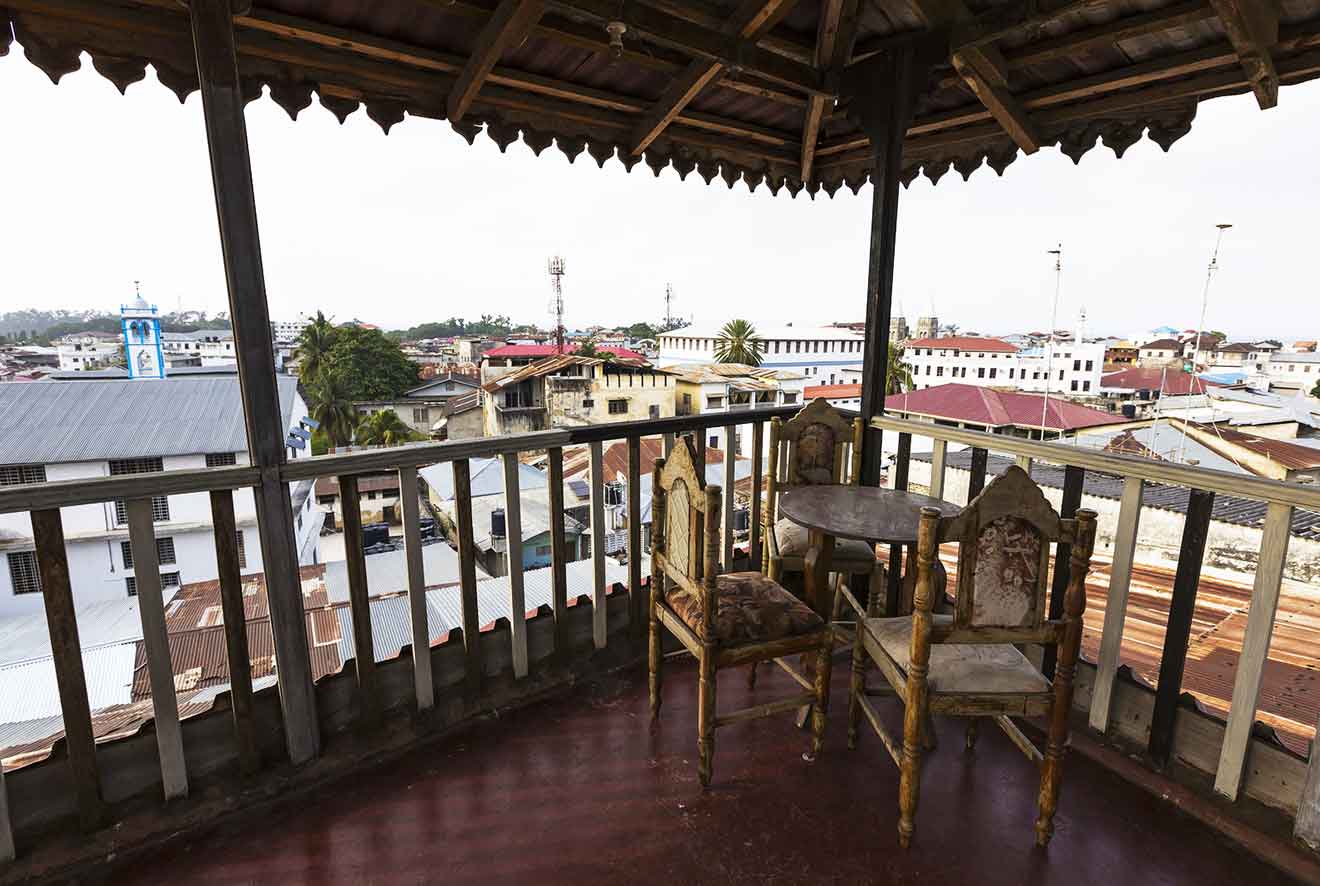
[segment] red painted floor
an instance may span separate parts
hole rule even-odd
[[[661,727],[649,730],[644,674],[609,679],[489,723],[458,739],[420,750],[365,777],[324,789],[318,796],[163,851],[116,875],[123,883],[468,883],[971,884],[1158,884],[1280,883],[1279,875],[1168,807],[1076,755],[1068,760],[1056,836],[1046,852],[1032,845],[1037,772],[995,728],[984,728],[976,752],[964,752],[960,721],[938,721],[941,745],[925,768],[915,841],[909,852],[896,848],[897,772],[875,737],[865,733],[857,751],[845,748],[846,661],[838,659],[826,754],[811,764],[801,759],[808,740],[787,715],[734,725],[718,731],[713,789],[701,792],[695,770],[695,672],[688,662],[670,666]],[[721,709],[740,707],[748,702],[744,670],[720,675]],[[753,697],[764,702],[790,693],[787,678],[764,670]]]

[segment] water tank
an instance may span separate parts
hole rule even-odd
[[[364,548],[380,544],[384,544],[389,542],[389,525],[386,523],[372,523],[363,525],[363,542]]]
[[[498,508],[491,511],[490,517],[491,521],[490,533],[492,539],[502,539],[506,537],[506,525],[505,512],[503,508]]]
[[[428,517],[419,518],[419,534],[422,539],[430,539],[436,537],[437,529],[435,519]]]
[[[739,509],[734,511],[733,518],[733,526],[735,532],[745,532],[749,530],[750,526],[750,514],[748,509]]]
[[[1132,403],[1127,403],[1122,405],[1122,413],[1125,418],[1130,419],[1135,419],[1136,415],[1136,405]]]

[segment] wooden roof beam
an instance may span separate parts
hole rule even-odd
[[[632,132],[629,147],[632,155],[640,155],[706,86],[713,82],[725,68],[721,61],[701,59],[694,61],[670,83],[656,103],[645,113]],[[773,27],[788,11],[797,0],[743,0],[733,15],[721,28],[721,35],[752,41]]]
[[[1227,36],[1234,48],[1260,107],[1265,110],[1276,106],[1278,100],[1279,78],[1272,55],[1272,49],[1278,43],[1279,29],[1279,10],[1274,0],[1211,0],[1211,5],[1223,24]]]
[[[1008,89],[1007,64],[1001,52],[990,43],[980,45],[970,44],[957,49],[952,54],[952,61],[956,70],[974,94],[1019,147],[1028,155],[1039,150],[1041,140],[1025,110]],[[931,28],[950,26],[955,28],[961,23],[972,21],[973,17],[962,0],[914,0],[916,9]]]
[[[818,27],[814,58],[816,67],[832,71],[839,71],[851,54],[860,17],[858,0],[823,0]],[[810,181],[821,128],[828,105],[824,97],[810,96],[806,110],[802,140],[800,178],[804,183]]]
[[[506,51],[521,44],[544,12],[544,0],[501,0],[497,8],[478,34],[473,50],[449,94],[447,104],[448,119],[456,124],[466,114],[484,82]]]

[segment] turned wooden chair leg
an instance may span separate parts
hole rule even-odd
[[[936,749],[938,744],[933,717],[928,709],[923,719],[921,734],[921,740],[923,745],[923,749],[928,752]]]
[[[968,719],[965,739],[967,751],[974,750],[978,737],[979,718],[973,717]]]
[[[699,670],[698,724],[699,778],[703,788],[708,787],[712,779],[715,732],[716,678],[714,647],[705,648],[700,658]]]
[[[914,821],[918,798],[920,782],[921,760],[924,746],[923,735],[928,714],[923,705],[909,703],[905,710],[903,743],[901,756],[899,798],[900,815],[898,824],[899,846],[905,849],[909,847],[914,830]]]
[[[832,664],[833,642],[832,634],[828,633],[818,654],[814,678],[815,700],[812,717],[812,726],[811,759],[817,758],[822,751],[827,719]]]
[[[866,681],[865,674],[866,658],[862,636],[863,626],[859,619],[852,655],[852,663],[849,697],[847,737],[847,746],[851,750],[856,748],[861,712],[861,699],[866,690]]]
[[[754,662],[748,667],[747,682],[747,688],[750,690],[755,690],[757,679],[757,669],[759,662]]]
[[[1041,847],[1047,846],[1053,834],[1053,818],[1057,809],[1062,777],[1063,760],[1066,752],[1068,732],[1067,714],[1057,715],[1052,711],[1042,761],[1040,765],[1041,775],[1038,799],[1038,815],[1035,827],[1037,845]],[[1068,684],[1063,693],[1066,698],[1071,698],[1072,665],[1068,665],[1066,675],[1056,671],[1056,682],[1063,680]]]
[[[660,715],[662,700],[662,673],[663,657],[661,639],[661,628],[656,607],[653,602],[649,609],[649,641],[648,650],[650,714],[652,723],[656,722]]]

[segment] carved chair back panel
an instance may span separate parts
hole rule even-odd
[[[974,626],[1035,627],[1042,621],[1040,611],[1042,579],[1045,569],[1042,554],[1044,546],[1039,531],[1028,521],[1012,516],[1000,516],[982,528],[976,544],[973,601],[970,623]]]

